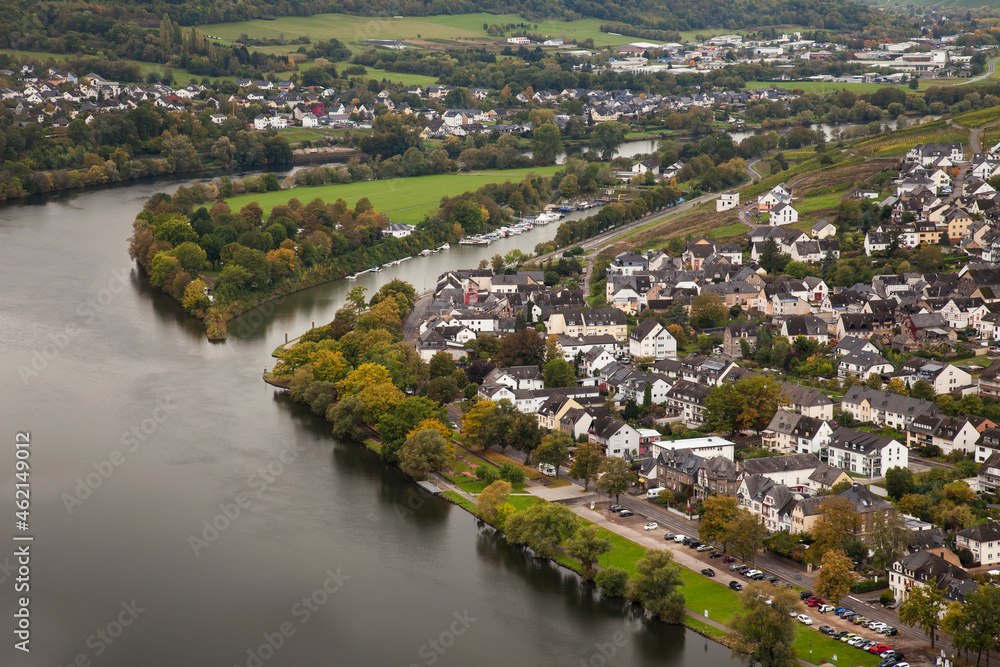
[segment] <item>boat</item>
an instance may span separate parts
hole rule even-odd
[[[373,265],[370,269],[371,272],[381,272],[383,268],[376,265]]]
[[[358,276],[358,274],[352,274],[347,277],[349,281],[350,280],[357,280]]]
[[[538,215],[535,219],[535,224],[546,224],[557,221],[563,217],[561,214],[550,211],[546,211]]]
[[[450,245],[449,243],[445,243],[439,248],[442,250],[448,250],[450,249]]]
[[[423,249],[419,254],[421,256],[425,257],[430,255],[431,254],[431,250],[427,249]]]

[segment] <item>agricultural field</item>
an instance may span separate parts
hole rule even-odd
[[[961,128],[948,125],[943,119],[886,134],[866,140],[854,145],[855,149],[863,153],[875,156],[885,157],[903,155],[917,143],[968,143],[969,132]]]
[[[1000,107],[988,107],[957,115],[952,118],[953,122],[964,127],[975,128],[982,127],[990,123],[1000,120]]]
[[[384,79],[397,84],[409,86],[416,85],[423,87],[436,83],[437,77],[418,74],[392,72],[373,67],[366,67],[366,74],[362,76],[365,80],[374,79],[380,81]],[[344,68],[352,64],[346,61],[336,63],[337,70],[342,73]]]
[[[569,22],[553,20],[536,22],[513,14],[501,15],[476,13],[461,15],[391,18],[354,16],[343,14],[323,14],[307,17],[284,17],[274,20],[257,20],[235,23],[210,24],[202,27],[206,34],[228,41],[234,41],[242,34],[261,39],[293,39],[307,35],[313,42],[335,38],[347,44],[359,46],[369,39],[388,39],[434,41],[471,40],[494,42],[503,38],[489,36],[483,28],[483,24],[526,23],[531,26],[530,31],[566,41],[592,38],[597,46],[627,44],[638,39],[599,31],[600,19],[585,19]],[[710,35],[726,32],[706,30],[695,33]],[[258,47],[269,50],[275,47]]]
[[[890,84],[842,82],[806,81],[750,81],[745,83],[747,89],[783,88],[790,91],[800,89],[807,94],[811,93],[822,94],[839,92],[844,89],[857,93],[871,93],[881,88],[890,86]]]
[[[557,166],[537,167],[539,168],[438,175],[297,188],[263,193],[253,193],[230,198],[227,202],[234,211],[255,200],[267,215],[274,206],[287,203],[292,197],[306,203],[318,197],[329,204],[342,197],[350,206],[363,197],[367,197],[378,211],[387,215],[392,221],[413,224],[422,220],[425,214],[435,209],[443,196],[455,196],[491,183],[522,179],[530,173],[548,176],[562,168]]]
[[[192,82],[200,82],[203,77],[191,74],[184,69],[171,67],[161,64],[150,63],[141,61],[123,59],[127,64],[137,65],[144,76],[151,72],[155,72],[162,77],[168,70],[171,74],[176,85],[180,83],[182,87]],[[23,57],[30,57],[45,61],[50,59],[60,62],[67,60],[70,56],[66,54],[19,50],[7,50],[3,52]],[[235,81],[235,77],[209,77],[214,81]]]

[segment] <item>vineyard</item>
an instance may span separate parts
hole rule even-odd
[[[969,132],[961,128],[948,125],[943,119],[883,135],[854,144],[854,148],[860,152],[879,157],[886,157],[903,155],[917,144],[936,143],[960,143],[967,144],[969,137]]]

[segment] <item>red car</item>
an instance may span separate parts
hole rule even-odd
[[[806,599],[805,604],[810,607],[817,607],[822,604],[824,604],[823,600],[817,597]]]
[[[874,654],[882,655],[881,654],[887,651],[892,650],[890,646],[882,644],[877,644],[868,650]]]
[[[727,555],[723,557],[723,563],[733,563],[737,561],[737,557]]]

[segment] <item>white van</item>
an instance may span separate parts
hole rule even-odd
[[[686,536],[681,534],[677,534],[674,539],[675,543],[679,543],[683,542],[686,538]]]
[[[553,477],[557,476],[557,471],[556,467],[550,464],[546,463],[538,463],[538,470],[543,474],[548,476]]]
[[[664,488],[654,488],[648,490],[646,495],[647,499],[654,499],[658,497],[662,491],[667,490]]]

